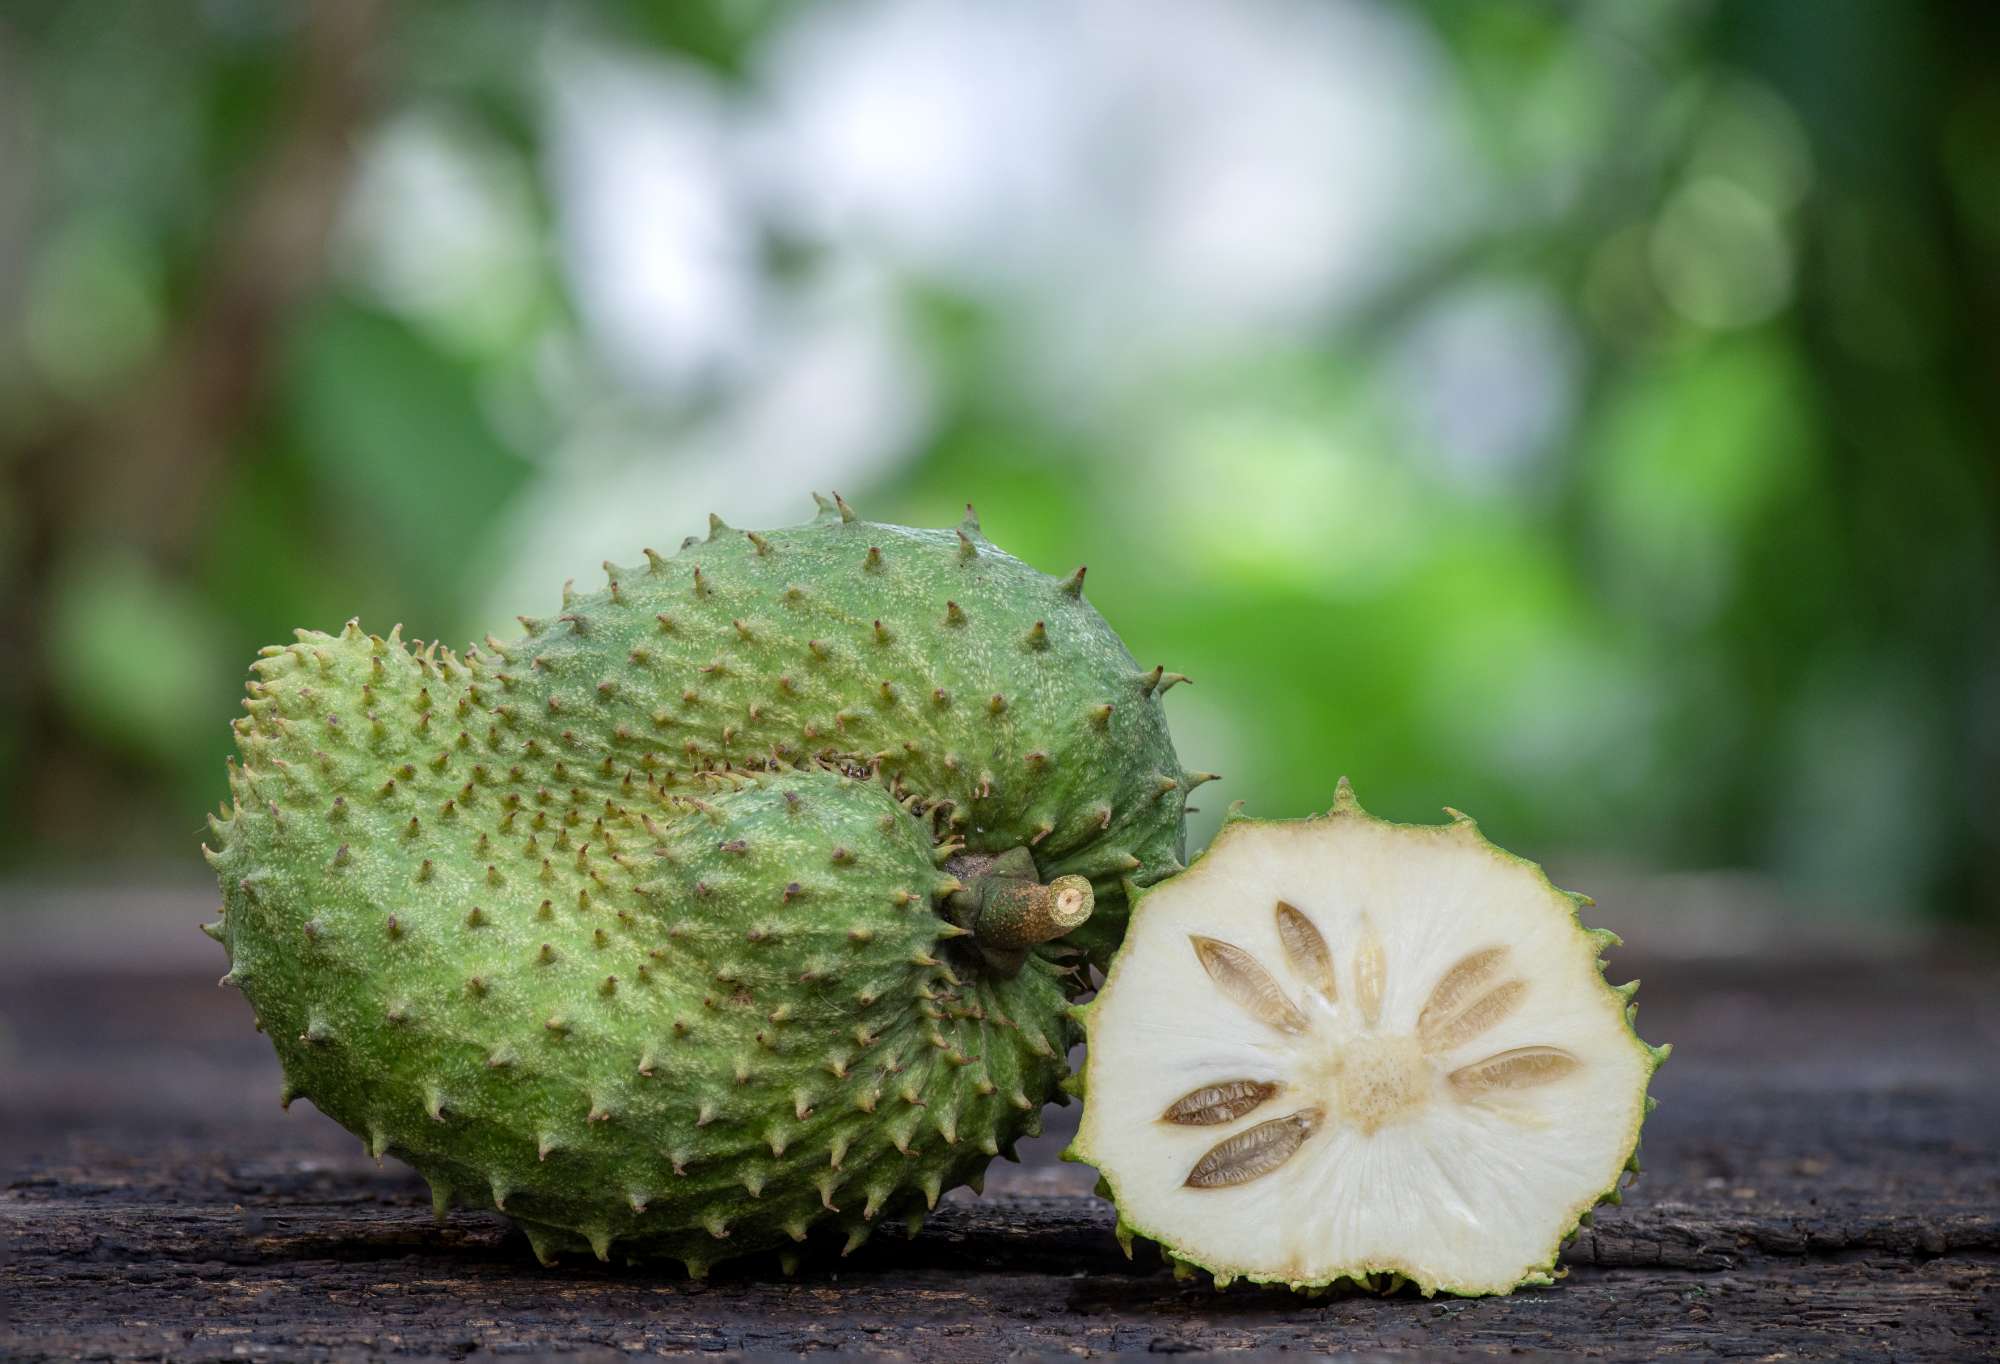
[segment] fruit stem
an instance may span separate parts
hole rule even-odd
[[[1094,894],[1088,878],[1077,875],[1062,875],[1042,885],[1031,853],[1023,846],[994,856],[976,855],[954,859],[950,865],[966,885],[946,901],[949,913],[962,927],[969,929],[989,968],[1005,978],[1019,973],[1032,947],[1060,938],[1083,924],[1094,910]]]
[[[1064,875],[1044,886],[1030,879],[991,878],[982,886],[982,906],[972,927],[981,945],[1000,950],[1031,947],[1063,936],[1083,924],[1094,910],[1094,895],[1088,879],[1079,875]]]

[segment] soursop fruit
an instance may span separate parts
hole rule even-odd
[[[866,523],[836,499],[812,525],[759,535],[712,524],[710,538],[608,573],[602,592],[565,594],[561,613],[464,655],[347,629],[264,650],[249,682],[229,805],[211,821],[224,915],[210,927],[285,1066],[286,1088],[431,1180],[440,1213],[457,1201],[500,1207],[521,1225],[544,1260],[566,1249],[677,1257],[699,1273],[713,1260],[803,1239],[818,1222],[838,1223],[851,1249],[884,1219],[911,1219],[1029,1133],[1059,1089],[1086,952],[1108,953],[1121,934],[1127,889],[1179,868],[1185,794],[1205,777],[1180,769],[1159,701],[1172,676],[1141,670],[1071,579],[1050,579],[991,546],[972,522],[942,533]]]
[[[1313,1290],[1339,1282],[1476,1296],[1553,1280],[1557,1253],[1599,1202],[1614,1201],[1635,1160],[1650,1078],[1669,1050],[1647,1046],[1633,1031],[1635,984],[1608,986],[1600,954],[1617,937],[1580,926],[1576,911],[1589,901],[1553,888],[1540,869],[1489,844],[1468,817],[1437,827],[1392,824],[1365,813],[1344,778],[1332,812],[1302,822],[1232,819],[1190,870],[1142,893],[1125,941],[1097,998],[1077,1010],[1087,1027],[1083,1120],[1070,1156],[1097,1166],[1119,1213],[1120,1240],[1156,1239],[1179,1269]]]

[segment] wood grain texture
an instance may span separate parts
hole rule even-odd
[[[1175,1280],[1148,1247],[1128,1263],[1086,1169],[1055,1162],[1076,1110],[1052,1110],[1051,1134],[993,1172],[985,1198],[953,1194],[914,1241],[885,1235],[845,1261],[825,1245],[789,1280],[766,1258],[726,1265],[701,1284],[655,1269],[576,1263],[544,1271],[500,1218],[463,1212],[435,1225],[423,1185],[394,1162],[382,1168],[305,1103],[278,1111],[276,1066],[241,1001],[181,956],[105,938],[106,971],[80,969],[72,933],[62,953],[16,942],[0,954],[0,1358],[460,1359],[543,1352],[590,1358],[644,1354],[841,1351],[971,1361],[1025,1354],[1304,1349],[1361,1356],[1551,1352],[1600,1358],[2000,1359],[2000,1102],[1992,1087],[2000,1045],[2000,971],[1974,963],[1625,962],[1617,976],[1645,971],[1643,1032],[1678,1047],[1655,1087],[1663,1106],[1648,1129],[1645,1177],[1575,1241],[1559,1286],[1490,1300],[1293,1296]]]

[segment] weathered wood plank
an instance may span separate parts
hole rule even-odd
[[[523,1245],[489,1218],[457,1216],[447,1228],[432,1227],[419,1190],[394,1175],[335,1180],[339,1200],[327,1202],[321,1173],[300,1193],[219,1170],[215,1203],[164,1206],[147,1197],[80,1197],[57,1205],[16,1189],[1,1206],[18,1254],[6,1277],[22,1313],[9,1342],[15,1355],[221,1356],[242,1345],[292,1358],[336,1358],[352,1352],[449,1359],[476,1350],[594,1346],[644,1352],[893,1348],[917,1358],[992,1359],[1018,1350],[1231,1348],[1561,1350],[1635,1360],[1669,1353],[1966,1359],[1991,1351],[2000,1272],[1991,1226],[1938,1257],[1854,1245],[1802,1255],[1763,1255],[1734,1228],[1687,1217],[1628,1217],[1604,1243],[1624,1269],[1583,1263],[1556,1289],[1472,1302],[1336,1297],[1307,1303],[1264,1289],[1227,1293],[1176,1281],[1147,1256],[1128,1266],[1110,1244],[1108,1214],[1087,1198],[1005,1196],[947,1206],[914,1242],[884,1242],[844,1263],[826,1254],[791,1281],[756,1260],[700,1284],[643,1270],[579,1264],[551,1272],[534,1269]],[[1711,1247],[1724,1271],[1662,1267],[1689,1243]],[[240,1209],[221,1200],[233,1191],[252,1200]]]
[[[1148,1249],[1126,1262],[1086,1170],[1053,1161],[1074,1110],[1060,1112],[1021,1166],[996,1167],[985,1199],[953,1195],[914,1241],[885,1235],[844,1261],[826,1247],[789,1280],[766,1258],[725,1266],[701,1284],[653,1269],[578,1263],[542,1271],[500,1218],[467,1212],[435,1225],[422,1184],[394,1164],[379,1169],[350,1138],[304,1105],[278,1112],[275,1068],[239,1000],[175,967],[104,975],[16,958],[0,963],[0,1247],[0,1353],[10,1358],[456,1359],[530,1351],[609,1357],[635,1353],[889,1351],[920,1359],[981,1360],[1022,1353],[1275,1349],[1456,1354],[1549,1351],[1620,1360],[1663,1356],[1942,1359],[2000,1356],[2000,1100],[1993,1088],[2000,976],[1989,966],[1844,963],[1648,964],[1646,1032],[1678,1043],[1647,1138],[1647,1172],[1624,1207],[1606,1209],[1568,1252],[1569,1277],[1557,1288],[1480,1301],[1334,1296],[1318,1299],[1176,1281]]]

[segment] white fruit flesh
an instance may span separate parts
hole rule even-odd
[[[1313,1285],[1378,1273],[1402,1274],[1425,1291],[1498,1293],[1547,1275],[1563,1239],[1618,1180],[1636,1146],[1650,1074],[1662,1057],[1630,1031],[1625,995],[1604,983],[1597,956],[1603,940],[1577,924],[1575,904],[1532,866],[1485,843],[1469,820],[1431,829],[1376,821],[1348,802],[1330,817],[1290,823],[1235,822],[1192,869],[1146,894],[1103,990],[1087,1014],[1086,1107],[1076,1149],[1108,1178],[1124,1225],[1223,1277]]]

